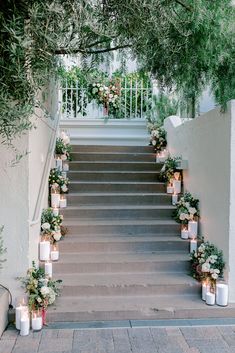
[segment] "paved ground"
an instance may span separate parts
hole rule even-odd
[[[32,333],[26,337],[20,337],[17,331],[11,329],[6,331],[3,335],[0,341],[0,353],[101,353],[235,353],[235,326],[227,326],[209,327],[203,326],[201,327],[172,327],[160,328],[156,327],[132,328],[92,329],[83,329],[79,330],[67,329],[45,329],[40,332]]]

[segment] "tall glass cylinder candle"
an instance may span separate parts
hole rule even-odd
[[[56,168],[58,171],[62,171],[62,160],[60,158],[56,158]]]
[[[20,325],[20,335],[23,336],[27,336],[29,334],[30,324],[29,313],[27,312],[23,312],[21,316]]]
[[[51,206],[52,208],[56,208],[60,207],[60,193],[51,193]]]
[[[167,188],[167,193],[169,194],[173,194],[174,190],[174,188],[170,185],[168,185]]]
[[[57,246],[55,245],[54,245],[51,251],[51,260],[54,261],[58,261],[59,257],[59,251]]]
[[[67,207],[67,200],[65,196],[61,195],[60,200],[60,208],[64,208]]]
[[[181,181],[179,180],[175,180],[174,178],[173,183],[173,185],[174,193],[178,194],[181,193]]]
[[[178,201],[178,195],[174,193],[173,195],[172,193],[172,205],[176,205]]]
[[[48,262],[45,262],[45,275],[46,275],[51,278],[52,276],[52,263],[50,261],[46,261]]]
[[[68,172],[69,170],[69,163],[67,161],[63,161],[63,170],[64,172]]]
[[[210,292],[210,285],[208,281],[206,280],[205,279],[202,283],[202,300],[205,301],[206,299],[206,293],[209,292]]]
[[[46,261],[50,259],[50,242],[45,240],[42,240],[39,244],[39,259],[42,261]]]
[[[220,306],[227,306],[228,304],[228,285],[226,284],[225,284],[220,283],[216,284],[216,304]]]
[[[197,240],[195,239],[191,239],[190,242],[190,253],[193,253],[195,251],[196,253],[197,249]]]
[[[197,237],[198,231],[198,222],[193,220],[188,222],[188,226],[189,238],[192,239]]]
[[[188,239],[189,235],[188,236],[188,231],[187,226],[182,226],[181,231],[181,238],[184,239]]]
[[[15,311],[15,321],[16,329],[20,330],[21,326],[21,317],[23,314],[28,312],[28,307],[26,305],[18,304],[20,305],[16,306]]]
[[[59,214],[59,208],[57,207],[53,207],[52,211],[54,216],[58,216]]]
[[[36,331],[40,331],[42,328],[42,315],[40,311],[33,311],[32,313],[31,324],[32,330]]]
[[[214,305],[215,303],[215,293],[209,292],[207,292],[206,295],[206,304],[209,305]]]

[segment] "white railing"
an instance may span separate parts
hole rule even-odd
[[[120,83],[120,95],[118,101],[118,108],[114,109],[107,109],[106,112],[102,103],[98,104],[96,100],[92,98],[88,88],[80,85],[78,81],[73,81],[72,84],[65,81],[63,85],[60,88],[62,99],[62,119],[86,118],[84,117],[93,118],[99,118],[104,117],[121,119],[122,118],[145,118],[149,111],[153,105],[153,101],[154,89],[152,84],[144,83],[144,81],[136,79],[132,80],[123,79]]]

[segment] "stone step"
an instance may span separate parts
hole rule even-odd
[[[115,234],[122,235],[140,235],[147,234],[160,235],[164,234],[179,235],[180,233],[180,225],[173,220],[121,220],[123,219],[115,220],[91,220],[87,221],[79,220],[80,221],[73,220],[69,220],[65,219],[63,225],[68,228],[69,234],[88,235],[96,235],[100,234],[105,235]]]
[[[77,192],[94,193],[98,192],[99,193],[105,192],[104,193],[110,192],[111,193],[155,193],[159,192],[164,193],[166,188],[164,183],[156,182],[141,182],[143,183],[137,182],[101,182],[71,181],[69,185],[69,189],[71,193]]]
[[[173,211],[175,210],[175,206],[168,205],[152,206],[147,206],[143,205],[139,206],[134,205],[130,206],[122,205],[110,205],[106,206],[98,205],[99,206],[94,205],[90,206],[70,206],[66,208],[61,210],[61,214],[63,215],[65,219],[85,219],[89,220],[98,218],[99,219],[131,219],[135,218],[140,219],[171,219]]]
[[[189,271],[189,255],[182,252],[172,252],[168,251],[166,255],[160,252],[150,253],[141,252],[141,253],[97,253],[60,253],[60,260],[53,263],[53,272],[56,278],[56,273],[109,273],[142,272],[153,272],[157,271],[164,272],[184,272]]]
[[[140,252],[173,251],[185,251],[186,254],[189,250],[189,242],[183,240],[179,237],[175,236],[165,236],[140,238],[138,237],[119,238],[95,237],[73,237],[64,239],[60,243],[60,251],[63,253],[85,253],[110,252],[133,252],[135,253]]]
[[[171,195],[164,193],[147,194],[143,193],[100,193],[69,193],[67,196],[68,206],[89,205],[148,205],[146,206],[155,205],[171,205]]]
[[[109,146],[95,145],[97,146],[89,145],[72,145],[72,150],[75,152],[91,152],[114,153],[120,152],[125,153],[154,153],[154,149],[153,146]]]
[[[83,161],[74,161],[70,162],[70,170],[73,171],[117,171],[115,172],[122,171],[160,171],[162,167],[162,163],[148,162],[123,162],[117,161],[119,162],[107,161],[89,161],[91,162]]]
[[[72,322],[118,320],[152,320],[175,319],[197,319],[220,318],[233,318],[235,315],[235,304],[231,304],[227,307],[209,306],[204,303],[196,289],[196,293],[191,295],[177,295],[175,292],[170,295],[155,295],[146,297],[142,296],[118,296],[112,297],[108,296],[104,297],[60,297],[57,299],[56,306],[49,306],[47,315],[48,321],[60,322],[64,322],[68,321]],[[151,321],[148,325],[151,326]]]
[[[167,295],[192,294],[196,292],[199,287],[197,282],[186,274],[174,272],[135,273],[129,272],[131,273],[114,273],[74,274],[57,273],[57,278],[63,279],[63,287],[62,294],[64,297],[69,296],[77,296],[81,297],[88,296],[136,296],[141,295],[146,296],[146,301],[149,294],[150,295]]]
[[[111,171],[71,171],[67,174],[70,181],[74,181],[81,182],[79,181],[88,182],[129,182],[127,181],[134,182],[157,182],[159,177],[159,172],[153,171],[121,171],[117,172]]]
[[[118,161],[143,162],[155,162],[157,156],[153,153],[135,153],[113,152],[108,152],[104,153],[100,152],[72,152],[71,155],[73,161]]]

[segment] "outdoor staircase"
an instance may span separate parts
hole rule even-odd
[[[60,261],[53,264],[54,278],[63,279],[63,290],[55,305],[50,308],[48,314],[49,321],[123,320],[134,319],[182,318],[198,315],[191,311],[195,309],[203,316],[204,303],[200,300],[198,283],[189,276],[189,242],[180,238],[180,227],[172,218],[171,195],[166,194],[165,185],[157,180],[162,165],[155,162],[155,155],[151,147],[119,146],[74,146],[69,175],[70,183],[67,208],[63,210],[64,220],[63,224],[68,228],[68,235],[59,243],[60,251]]]

